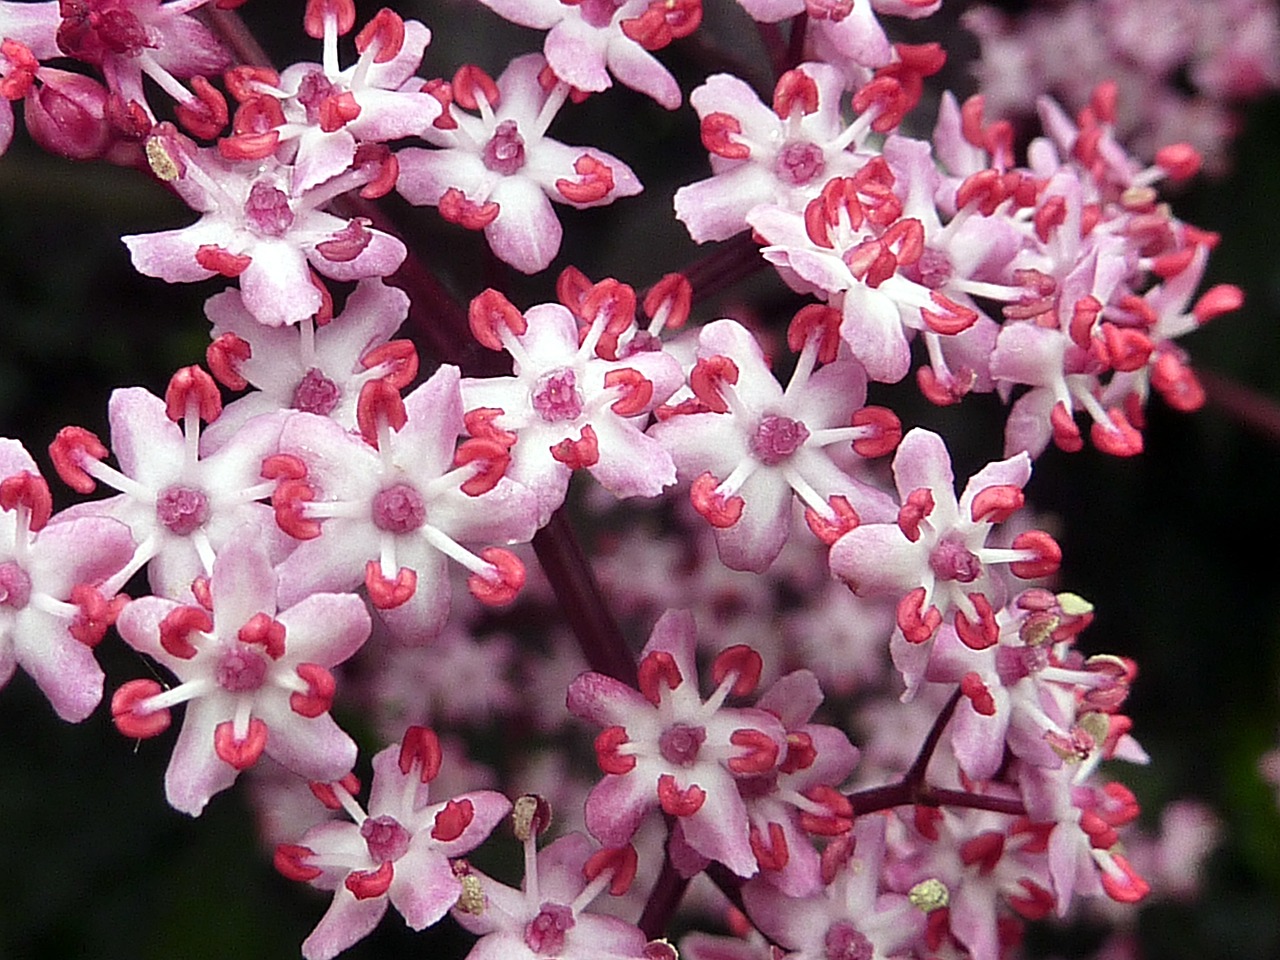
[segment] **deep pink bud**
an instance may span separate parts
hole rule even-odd
[[[107,91],[100,83],[88,76],[46,67],[38,73],[39,84],[32,87],[25,99],[24,117],[27,128],[33,139],[47,151],[75,160],[95,159],[102,156],[109,144],[111,128],[107,115]]]

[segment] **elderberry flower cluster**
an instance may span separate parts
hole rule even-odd
[[[1132,148],[1124,83],[1100,77],[1077,114],[1038,98],[1039,131],[1024,144],[975,97],[940,91],[931,135],[919,107],[950,54],[940,43],[891,43],[894,18],[927,19],[942,0],[742,0],[728,11],[694,0],[482,0],[465,14],[545,32],[540,50],[435,76],[440,35],[387,7],[362,21],[352,0],[306,0],[277,15],[299,21],[317,60],[273,65],[227,0],[0,1],[0,151],[19,128],[55,155],[132,166],[191,209],[185,226],[121,237],[136,271],[172,285],[214,280],[205,353],[172,375],[164,395],[122,386],[107,401],[108,435],[67,424],[46,447],[53,473],[82,499],[59,512],[40,467],[18,440],[0,440],[0,685],[21,666],[64,721],[83,722],[99,707],[139,750],[166,754],[165,799],[194,818],[241,779],[271,828],[270,857],[280,874],[333,895],[300,951],[307,960],[334,958],[375,931],[391,905],[414,932],[452,922],[474,937],[470,960],[744,958],[803,960],[1009,956],[1028,921],[1076,915],[1085,900],[1134,905],[1207,851],[1167,824],[1172,867],[1131,835],[1140,802],[1103,761],[1148,762],[1124,711],[1136,663],[1077,645],[1094,608],[1057,579],[1065,561],[1054,523],[1029,506],[1027,486],[1048,448],[1136,457],[1151,395],[1186,413],[1206,399],[1179,337],[1243,304],[1237,286],[1200,287],[1217,236],[1175,217],[1159,191],[1197,176],[1202,153],[1185,141]],[[558,257],[589,209],[638,199],[644,130],[632,123],[634,158],[558,140],[562,113],[621,102],[614,81],[689,119],[688,151],[710,168],[659,204],[709,256],[664,274],[641,262],[596,281]],[[882,402],[882,388],[910,378],[939,407],[990,392],[1007,408],[1002,454],[957,485],[948,439]],[[690,83],[664,51],[713,44],[712,12],[772,53],[771,92],[721,66]],[[437,278],[456,251],[416,244],[408,218],[427,218],[485,266],[486,283],[453,292]],[[707,298],[754,272],[772,287],[767,318],[715,316]],[[470,861],[509,821],[524,876],[515,886]],[[671,945],[684,892],[730,918],[731,938],[698,931]],[[1264,52],[1216,53],[1204,76],[1271,75]],[[105,678],[94,649],[119,640],[138,653],[133,676]],[[575,512],[603,531],[590,555],[566,518]],[[532,299],[506,268],[546,283]]]

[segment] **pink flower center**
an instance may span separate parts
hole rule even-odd
[[[266,677],[267,663],[263,656],[255,650],[241,643],[235,643],[220,656],[215,671],[215,680],[220,687],[232,693],[239,693],[257,691],[262,685]]]
[[[508,119],[499,123],[492,137],[482,152],[482,161],[488,169],[505,176],[513,175],[525,165],[524,141],[519,133],[516,121]]]
[[[294,215],[289,205],[288,198],[284,192],[266,182],[258,182],[251,188],[244,210],[246,220],[251,230],[262,236],[282,237],[294,223]]]
[[[307,73],[300,82],[296,98],[305,108],[307,120],[312,124],[318,125],[321,121],[320,114],[321,104],[335,91],[335,87],[320,70],[314,70]]]
[[[775,174],[782,181],[797,186],[802,186],[809,183],[822,174],[825,168],[825,161],[821,149],[812,143],[804,142],[792,142],[783,147],[779,153],[775,162]]]
[[[929,557],[929,564],[936,577],[941,580],[969,583],[978,578],[982,572],[982,562],[959,541],[952,539],[943,539],[936,544]]]
[[[705,727],[676,723],[666,729],[659,737],[659,750],[661,755],[668,763],[679,766],[690,766],[696,762],[700,748],[707,736]]]
[[[553,956],[563,950],[567,931],[573,928],[575,924],[574,916],[570,908],[564,905],[547,902],[543,903],[538,914],[525,928],[525,944],[536,953]]]
[[[826,960],[871,960],[875,952],[874,946],[868,938],[847,921],[838,921],[829,928],[824,941]]]
[[[16,610],[22,610],[29,602],[32,584],[29,576],[23,568],[13,561],[0,562],[0,605]]]
[[[311,368],[306,373],[295,390],[292,405],[294,409],[323,416],[329,415],[338,404],[341,394],[337,385],[316,368]]]
[[[817,20],[830,20],[834,22],[839,22],[846,18],[852,11],[854,0],[805,0],[806,12],[810,18]]]
[[[204,524],[210,515],[208,497],[202,490],[175,484],[162,491],[156,498],[156,515],[160,523],[177,536],[187,536]]]
[[[625,0],[581,0],[578,7],[584,21],[596,28],[601,28],[609,25],[615,12]]]
[[[397,483],[381,490],[374,497],[372,503],[372,519],[375,526],[382,530],[396,534],[405,534],[418,529],[426,522],[426,506],[421,494],[412,486],[406,483]]]
[[[946,253],[926,247],[917,262],[904,271],[909,278],[931,289],[938,289],[946,285],[952,278],[954,271],[953,265]]]
[[[398,860],[408,849],[411,838],[407,830],[393,817],[384,815],[368,818],[361,824],[360,833],[366,844],[371,858],[378,863]]]
[[[576,386],[576,376],[571,369],[562,369],[545,375],[539,380],[533,392],[532,403],[535,410],[544,421],[555,422],[574,420],[582,414],[583,398]]]
[[[784,416],[768,415],[762,419],[750,441],[751,452],[762,463],[769,466],[775,466],[787,459],[804,444],[811,433],[803,423]]]

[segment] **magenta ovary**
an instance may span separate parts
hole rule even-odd
[[[411,839],[409,832],[394,817],[384,815],[368,818],[360,825],[360,834],[366,843],[370,857],[376,862],[381,863],[398,860],[408,849]]]
[[[296,98],[305,108],[307,120],[312,124],[319,125],[321,104],[335,92],[335,87],[320,70],[312,70],[307,73],[300,82]]]
[[[750,442],[751,452],[760,462],[768,466],[775,466],[792,456],[803,444],[811,434],[803,423],[784,416],[769,415],[762,418]]]
[[[426,522],[426,506],[422,496],[416,488],[406,483],[397,483],[383,489],[374,496],[372,503],[372,521],[378,529],[395,534],[406,534],[418,529]]]
[[[544,375],[538,381],[532,394],[531,400],[533,408],[544,421],[555,422],[575,420],[581,415],[583,408],[583,397],[576,385],[576,375],[572,369],[560,369]]]
[[[156,500],[156,515],[159,523],[177,536],[187,536],[203,525],[209,517],[209,504],[207,495],[199,489],[176,484],[161,491]]]
[[[871,960],[875,952],[874,946],[868,938],[847,921],[837,921],[828,930],[824,939],[825,957],[829,960]]]
[[[328,378],[316,368],[310,368],[295,389],[292,404],[294,409],[323,416],[329,415],[337,406],[342,392],[333,380]]]
[[[516,121],[508,119],[498,124],[492,137],[483,149],[482,160],[486,168],[504,176],[510,176],[519,171],[525,164],[524,141],[519,132]]]
[[[244,213],[247,224],[252,231],[262,236],[279,237],[285,235],[294,222],[294,214],[289,204],[287,195],[276,187],[264,182],[257,182],[251,189],[244,208]]]
[[[825,168],[825,159],[821,148],[809,142],[798,141],[786,144],[778,153],[774,166],[775,175],[783,182],[795,186],[804,186],[822,175]]]
[[[525,928],[525,943],[534,952],[546,956],[555,955],[564,949],[566,933],[575,926],[575,921],[572,910],[564,905],[548,902],[542,904],[539,913]]]
[[[696,763],[701,745],[705,742],[707,734],[704,727],[678,723],[667,728],[659,737],[659,753],[671,765],[686,767]]]
[[[229,692],[234,693],[254,692],[261,687],[266,677],[267,665],[265,658],[259,652],[244,644],[236,643],[220,656],[215,671],[215,678],[218,685]]]
[[[974,582],[982,573],[982,564],[978,557],[962,543],[954,539],[943,539],[936,544],[929,556],[929,564],[935,575],[940,580],[967,583]]]
[[[0,564],[0,606],[5,606],[15,610],[23,610],[29,602],[32,588],[30,577],[25,570],[14,561],[10,560]]]

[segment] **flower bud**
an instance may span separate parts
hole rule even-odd
[[[95,80],[83,75],[46,67],[38,71],[39,84],[33,86],[25,99],[25,121],[32,138],[47,151],[72,159],[85,160],[101,157],[108,146],[110,126],[106,118],[107,90]]]

